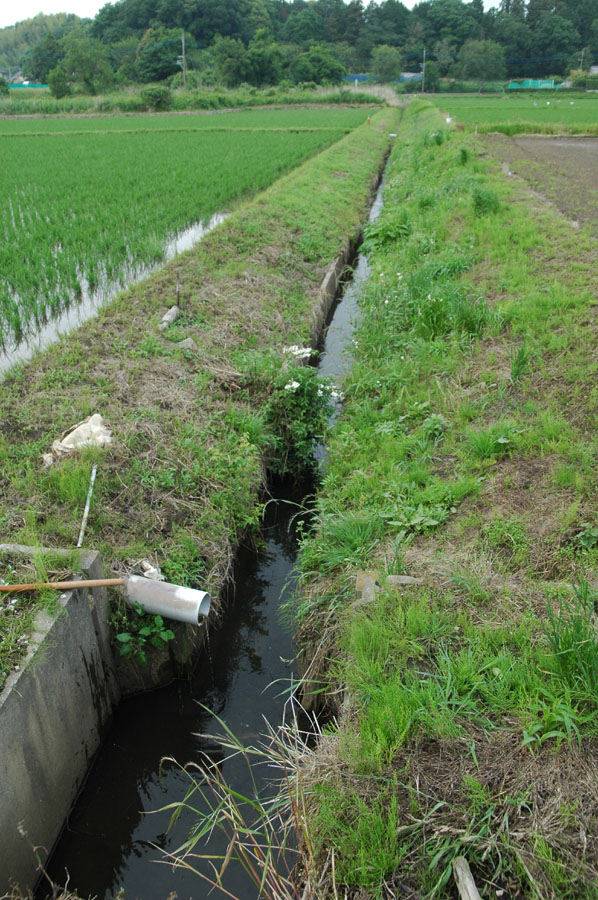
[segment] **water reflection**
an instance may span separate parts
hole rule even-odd
[[[68,871],[70,887],[83,896],[112,897],[122,887],[128,899],[163,900],[174,890],[180,899],[201,895],[206,888],[193,873],[154,862],[161,857],[155,846],[171,852],[184,840],[198,816],[187,810],[169,833],[170,812],[154,812],[169,803],[183,798],[190,783],[187,775],[172,763],[161,764],[162,757],[174,757],[181,765],[191,761],[201,765],[203,753],[220,763],[227,781],[242,792],[250,791],[251,781],[242,757],[227,758],[219,742],[202,737],[207,732],[217,736],[221,728],[200,703],[214,711],[246,746],[256,743],[265,730],[264,719],[280,723],[285,701],[283,686],[291,681],[294,646],[290,631],[280,620],[280,598],[293,585],[297,530],[300,520],[290,521],[298,508],[281,502],[267,505],[261,549],[242,548],[235,571],[236,589],[227,604],[228,610],[218,631],[211,636],[211,661],[205,653],[192,678],[122,703],[110,735],[102,749],[48,868],[52,879],[63,883]],[[256,892],[239,866],[227,870],[227,886],[237,897],[255,900]],[[219,834],[212,835],[210,852],[225,852],[225,842]],[[252,773],[259,785],[265,785],[272,774],[259,768]]]
[[[139,266],[131,259],[117,280],[110,280],[107,275],[98,278],[97,284],[92,287],[83,272],[78,274],[81,291],[79,296],[70,295],[65,303],[66,308],[36,329],[35,333],[24,337],[18,345],[9,347],[5,353],[0,353],[0,372],[5,371],[15,364],[26,362],[39,350],[43,350],[63,335],[71,332],[98,314],[99,310],[126,288],[132,287],[154,272],[168,261],[184,251],[190,249],[226,219],[226,215],[217,213],[207,222],[197,222],[167,240],[162,261],[152,266]]]

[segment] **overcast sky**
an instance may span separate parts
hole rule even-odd
[[[38,12],[48,13],[65,12],[74,13],[81,17],[87,17],[92,18],[107,0],[19,0],[13,3],[6,0],[0,4],[0,27],[4,27],[35,16]],[[486,10],[494,6],[498,6],[499,0],[484,0],[484,6]],[[403,0],[404,4],[411,9],[419,0]],[[365,0],[364,5],[369,1]]]

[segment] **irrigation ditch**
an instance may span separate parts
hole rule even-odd
[[[256,546],[241,548],[236,560],[232,582],[224,599],[224,617],[201,650],[192,673],[159,690],[144,693],[119,704],[114,721],[45,870],[55,883],[68,883],[80,896],[113,897],[120,889],[127,895],[159,900],[174,890],[180,896],[192,896],[198,885],[198,874],[181,867],[155,864],[183,844],[198,816],[193,803],[170,829],[171,804],[183,800],[191,783],[183,766],[190,761],[200,766],[203,758],[218,762],[230,787],[249,796],[254,784],[265,787],[273,778],[265,767],[249,770],[243,757],[228,757],[216,738],[221,726],[211,713],[219,717],[244,745],[256,744],[266,722],[281,722],[295,678],[294,669],[295,647],[289,624],[281,619],[281,604],[294,592],[299,538],[310,519],[310,498],[316,488],[315,482],[271,479],[260,540]],[[368,261],[351,246],[330,268],[323,285],[324,336],[319,343],[319,373],[339,382],[346,368],[355,320],[360,286],[368,276]],[[257,891],[240,865],[230,865],[223,886],[238,898],[254,898]],[[228,844],[217,830],[210,838],[208,852],[225,855]],[[376,219],[382,207],[382,188],[380,184],[370,211],[370,222]],[[353,279],[343,286],[340,276],[351,265]],[[325,459],[325,447],[316,449],[320,460]],[[44,881],[37,896],[44,897]],[[205,875],[212,873],[204,862]]]
[[[68,870],[69,886],[83,894],[109,896],[117,885],[146,898],[159,897],[173,888],[173,874],[167,866],[146,865],[148,858],[160,855],[154,847],[172,848],[185,829],[185,816],[175,832],[166,836],[166,814],[145,815],[170,800],[171,790],[184,791],[188,778],[178,767],[159,764],[165,754],[183,763],[204,753],[220,758],[218,744],[197,737],[208,729],[209,715],[196,701],[214,710],[242,740],[253,741],[263,728],[264,719],[279,720],[288,695],[294,649],[290,632],[279,620],[280,597],[292,593],[297,531],[310,516],[306,495],[313,493],[313,485],[286,482],[273,476],[268,483],[272,499],[267,504],[259,549],[240,547],[234,573],[236,589],[221,593],[222,620],[213,632],[192,673],[165,688],[138,696],[117,706],[112,732],[105,739],[46,870],[60,883]],[[341,242],[340,218],[336,243],[345,247],[321,275],[316,299],[309,291],[309,338],[304,342],[314,346],[328,321],[330,337],[339,330],[338,315],[344,316],[343,339],[320,349],[326,375],[341,373],[344,342],[350,341],[351,315],[347,315],[350,290],[330,321],[331,310],[339,295],[339,283],[356,252],[358,234]],[[384,116],[377,128],[363,131],[362,144],[370,143],[359,176],[365,191],[390,139],[385,134],[393,129],[390,116]],[[49,373],[47,352],[25,367],[17,367],[16,384],[24,378],[34,384],[40,372]],[[91,759],[107,723],[104,715],[102,724],[74,753],[80,762]],[[106,599],[104,593],[99,603],[92,592],[75,597],[75,608],[87,609],[96,619]],[[100,320],[82,326],[85,333],[100,335],[111,315],[100,313]],[[29,821],[29,830],[18,827],[26,845],[38,844],[35,821]],[[238,872],[232,882],[239,896],[254,896]],[[2,713],[7,689],[14,688],[24,671],[10,677],[0,702]],[[330,162],[343,167],[353,152],[348,148]],[[153,290],[162,306],[161,274],[153,276]],[[53,632],[51,653],[60,655],[61,635]],[[36,777],[46,777],[34,767],[25,776],[34,790]],[[49,784],[60,776],[62,761],[54,760]],[[33,733],[43,753],[48,745],[47,734]],[[27,438],[15,427],[14,406],[8,421],[13,434]],[[233,778],[242,767],[233,761],[225,763]],[[125,306],[116,301],[116,321],[123,321]],[[85,657],[76,641],[69,655]],[[67,608],[68,616],[56,616],[63,629],[72,610]],[[15,386],[14,373],[5,380],[9,391]],[[60,710],[54,709],[54,727],[60,723]],[[32,397],[43,398],[39,381]],[[245,215],[242,226],[251,229],[254,224]],[[216,573],[219,579],[229,566],[226,562]],[[350,230],[350,219],[344,219],[344,235]],[[31,874],[19,882],[26,890]],[[66,757],[69,748],[61,747],[58,755]],[[27,660],[36,662],[34,646]],[[39,684],[41,668],[31,679]],[[133,292],[149,296],[142,286]],[[257,201],[260,216],[264,202]],[[51,796],[40,802],[51,805]],[[332,200],[333,216],[339,215]],[[93,697],[81,702],[93,705]],[[79,776],[72,783],[81,787]],[[278,257],[267,262],[276,266]],[[184,881],[179,891],[187,892]],[[379,210],[379,196],[373,213]],[[215,245],[224,245],[224,236]]]

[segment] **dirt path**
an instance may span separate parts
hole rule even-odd
[[[598,233],[598,137],[556,137],[522,136],[511,138],[501,134],[490,134],[483,140],[492,155],[503,161],[510,171],[525,178],[531,185],[554,203],[565,216],[572,219],[589,223]]]
[[[386,101],[388,105],[397,107],[404,105],[404,99],[401,99],[395,90],[387,85],[372,85],[366,83],[357,85],[343,85],[343,91],[347,91],[351,93],[361,94],[366,93],[380,98]]]

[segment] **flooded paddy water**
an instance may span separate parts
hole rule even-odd
[[[6,352],[0,352],[0,374],[16,364],[27,362],[38,351],[44,350],[57,340],[60,336],[68,334],[98,314],[102,307],[112,300],[121,292],[140,282],[179,254],[193,247],[227,218],[226,214],[216,213],[206,222],[200,221],[193,224],[168,238],[164,246],[162,259],[153,266],[138,266],[131,261],[118,280],[112,281],[100,277],[98,285],[92,288],[84,275],[80,276],[81,296],[72,296],[68,307],[59,315],[50,319],[32,334],[24,336],[18,344],[8,348]]]

